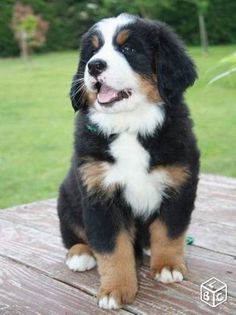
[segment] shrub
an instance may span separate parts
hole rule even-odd
[[[34,15],[32,8],[28,5],[22,5],[21,3],[17,3],[13,9],[13,18],[12,16],[11,26],[14,31],[16,39],[20,47],[21,55],[24,59],[27,59],[33,48],[39,47],[43,45],[45,41],[45,36],[48,29],[48,23],[39,15]]]

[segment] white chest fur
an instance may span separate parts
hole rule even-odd
[[[106,174],[103,185],[108,186],[112,184],[118,184],[122,186],[124,190],[124,196],[127,202],[132,208],[133,211],[136,216],[142,215],[147,216],[160,206],[168,180],[167,174],[163,171],[148,172],[150,156],[137,139],[137,133],[124,132],[119,135],[117,139],[113,141],[110,147],[110,153],[116,160],[115,164],[110,167]]]

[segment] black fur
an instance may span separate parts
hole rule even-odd
[[[117,135],[107,137],[97,131],[89,128],[88,109],[88,101],[81,91],[76,93],[81,86],[81,82],[75,80],[83,78],[86,63],[91,58],[93,51],[90,38],[95,31],[93,27],[83,38],[80,63],[71,88],[71,99],[74,109],[81,111],[76,117],[76,125],[74,151],[71,167],[67,176],[60,188],[58,203],[58,211],[60,220],[62,236],[65,246],[69,248],[79,242],[83,242],[70,226],[76,225],[85,231],[89,245],[98,252],[109,252],[113,250],[117,233],[123,228],[129,230],[131,226],[136,226],[135,247],[137,253],[141,252],[142,247],[147,247],[149,242],[148,226],[157,216],[166,224],[170,238],[176,238],[185,231],[189,223],[195,200],[199,168],[199,153],[194,135],[192,131],[192,124],[188,110],[183,99],[183,94],[187,87],[192,85],[197,76],[194,65],[186,53],[181,40],[164,24],[144,21],[138,18],[136,23],[129,26],[132,34],[128,43],[137,53],[125,55],[121,47],[115,47],[124,54],[134,71],[150,78],[154,73],[157,77],[158,87],[161,96],[164,101],[165,120],[164,125],[151,136],[145,137],[139,136],[139,141],[150,154],[150,169],[155,166],[163,166],[176,164],[189,167],[190,176],[179,192],[168,191],[169,197],[163,200],[161,207],[155,211],[153,215],[146,220],[140,217],[135,219],[131,209],[124,200],[121,189],[117,189],[111,198],[106,198],[98,191],[88,195],[79,174],[78,167],[83,164],[84,158],[91,157],[99,161],[107,161],[115,164],[114,158],[108,152],[110,143],[115,139]]]

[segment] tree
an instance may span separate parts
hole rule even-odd
[[[25,5],[30,5],[35,14],[41,14],[45,20],[50,23],[50,28],[47,34],[47,43],[36,50],[41,52],[52,51],[58,51],[70,49],[77,49],[79,45],[81,36],[95,22],[102,18],[116,15],[122,12],[126,12],[157,20],[163,21],[170,25],[178,34],[182,36],[186,43],[192,45],[197,45],[200,43],[199,28],[199,15],[203,15],[204,23],[204,28],[208,30],[208,34],[209,43],[213,45],[232,43],[236,43],[236,14],[236,0],[207,0],[208,5],[202,9],[202,0],[135,0],[131,1],[123,0],[70,0],[66,1],[60,0],[19,0]],[[11,23],[13,8],[17,0],[1,0],[0,5],[0,57],[15,56],[19,53],[19,41],[14,40],[14,34]]]
[[[155,19],[163,8],[170,8],[172,0],[135,0],[128,2],[126,1],[128,0],[102,0],[101,4],[102,3],[100,11],[100,15],[103,16],[109,16],[116,15],[123,12],[128,12],[128,13],[140,15],[141,17],[146,18]]]
[[[15,34],[15,37],[20,47],[21,55],[24,60],[27,60],[33,49],[34,48],[39,47],[43,45],[46,39],[46,34],[48,30],[48,23],[39,15],[35,15],[30,5],[24,5],[17,3],[13,8],[13,14],[11,24],[11,26]]]
[[[209,4],[208,0],[194,0],[195,3],[197,7],[198,13],[199,26],[201,45],[204,53],[207,53],[208,49],[208,37],[205,22],[205,16],[207,12]]]

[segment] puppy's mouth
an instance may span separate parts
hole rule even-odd
[[[119,91],[103,83],[97,82],[95,85],[95,86],[97,90],[97,100],[100,105],[105,106],[110,106],[116,102],[129,98],[132,94],[131,89],[124,89]]]

